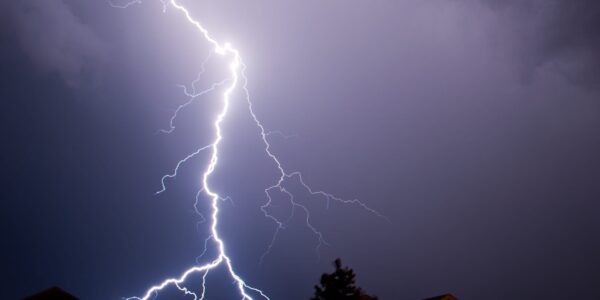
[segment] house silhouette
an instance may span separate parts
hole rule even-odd
[[[443,295],[442,295],[434,297],[423,299],[426,300],[457,300],[459,299],[455,297],[451,294],[445,294]]]
[[[60,287],[52,287],[50,288],[33,295],[23,298],[23,300],[78,300],[80,299],[76,297],[59,288]]]

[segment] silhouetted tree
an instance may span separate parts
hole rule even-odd
[[[320,285],[315,285],[315,296],[310,300],[377,300],[377,298],[364,293],[363,290],[355,285],[355,274],[353,270],[347,267],[342,267],[342,263],[339,258],[334,261],[335,272],[328,274],[326,273],[321,276]]]

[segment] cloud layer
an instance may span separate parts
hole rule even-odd
[[[75,15],[69,6],[60,0],[50,1],[28,0],[7,1],[0,4],[2,10],[0,23],[8,35],[16,40],[18,46],[40,70],[56,74],[62,78],[67,85],[74,88],[89,84],[95,84],[99,81],[102,67],[106,59],[106,47],[99,37]]]
[[[595,0],[481,0],[488,4],[501,15],[508,31],[509,36],[513,39],[515,49],[519,55],[525,76],[531,76],[539,69],[549,67],[561,73],[572,83],[583,86],[596,89],[600,89],[600,2]]]

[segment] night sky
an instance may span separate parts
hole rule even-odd
[[[390,223],[354,205],[327,204],[324,198],[312,197],[291,182],[290,188],[313,213],[311,218],[329,244],[316,253],[317,238],[304,226],[301,212],[281,234],[261,266],[258,262],[270,241],[276,225],[261,214],[260,207],[266,201],[263,189],[275,181],[278,171],[266,155],[240,90],[234,93],[231,110],[223,124],[221,159],[210,184],[233,201],[222,203],[220,230],[238,272],[251,284],[262,289],[273,299],[309,299],[322,272],[332,271],[331,261],[339,257],[356,271],[359,286],[383,299],[420,299],[450,292],[462,300],[493,299],[598,299],[600,281],[600,3],[596,0],[318,0],[286,1],[189,0],[182,2],[219,40],[231,42],[241,53],[248,68],[249,88],[256,113],[268,129],[289,133],[290,137],[271,136],[272,148],[288,170],[301,171],[309,185],[348,199],[358,198],[390,219]],[[167,127],[173,110],[188,99],[177,85],[193,81],[211,48],[173,8],[163,13],[161,2],[148,0],[125,9],[113,8],[104,1],[19,0],[0,3],[0,201],[0,299],[17,299],[56,284],[83,299],[101,300],[142,295],[147,288],[194,265],[209,232],[192,210],[208,155],[200,155],[181,168],[178,178],[167,181],[167,192],[155,196],[162,176],[172,171],[178,161],[213,139],[212,122],[221,105],[218,92],[201,99],[178,117],[176,131],[169,135],[156,133]],[[230,279],[221,268],[208,278],[208,299],[237,299]],[[205,88],[226,76],[222,59],[210,60],[198,85]],[[156,299],[187,299],[170,288]],[[289,211],[285,201],[277,201],[274,213],[284,215]],[[192,277],[189,285],[199,287],[199,277]]]

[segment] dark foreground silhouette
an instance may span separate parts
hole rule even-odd
[[[355,279],[356,275],[352,269],[347,267],[342,267],[341,259],[337,258],[334,262],[335,271],[331,274],[326,273],[321,276],[320,284],[315,286],[315,294],[310,300],[377,300],[378,297],[366,294],[361,288],[356,286]],[[424,299],[425,300],[459,300],[451,294],[445,294],[440,296]]]
[[[361,288],[356,286],[355,281],[356,276],[353,270],[347,267],[342,267],[342,263],[339,258],[334,261],[335,272],[328,274],[326,273],[321,276],[320,285],[315,285],[315,296],[310,300],[377,300],[377,297],[366,294]]]
[[[25,300],[78,300],[80,299],[72,295],[57,287],[53,287],[38,293],[22,299]]]
[[[455,297],[451,294],[446,294],[442,295],[425,299],[423,300],[457,300],[459,299]]]
[[[315,294],[310,300],[378,300],[376,296],[369,295],[356,285],[355,279],[356,275],[352,269],[348,267],[343,267],[339,258],[334,261],[335,272],[331,273],[326,273],[321,276],[320,284],[315,286]],[[57,287],[53,287],[33,295],[22,299],[24,300],[78,300],[80,299]],[[446,294],[440,296],[424,299],[425,300],[459,300],[451,294]]]

